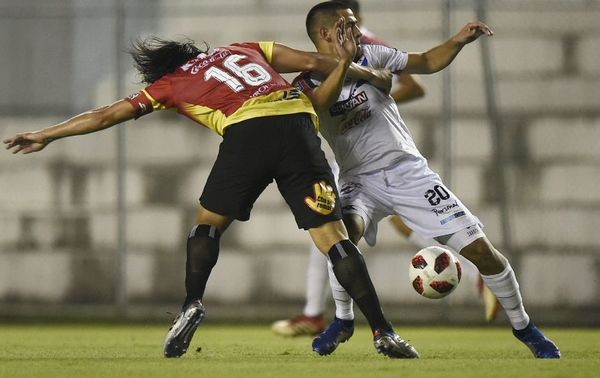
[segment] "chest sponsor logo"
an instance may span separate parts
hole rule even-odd
[[[337,102],[332,106],[330,107],[329,112],[332,117],[339,116],[344,114],[350,111],[360,105],[368,101],[367,95],[363,90],[357,94],[346,100]]]
[[[354,127],[359,125],[371,117],[371,109],[362,109],[356,112],[350,119],[346,120],[340,124],[340,133],[343,134]]]

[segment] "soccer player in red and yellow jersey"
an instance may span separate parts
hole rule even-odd
[[[40,151],[55,139],[95,132],[160,109],[172,108],[224,137],[218,155],[201,196],[196,225],[192,228],[187,242],[186,297],[181,312],[176,318],[166,337],[164,351],[166,357],[179,357],[186,352],[194,333],[206,313],[201,301],[211,271],[218,259],[220,236],[234,220],[248,220],[253,203],[268,184],[274,180],[294,215],[299,228],[307,229],[316,245],[331,260],[336,277],[364,314],[374,332],[395,335],[389,322],[385,319],[376,293],[359,250],[349,239],[341,218],[339,199],[333,176],[321,148],[314,121],[315,112],[308,98],[284,80],[279,72],[316,71],[329,75],[318,90],[335,92],[340,90],[357,49],[350,29],[346,30],[342,18],[336,25],[334,39],[336,58],[300,51],[272,42],[234,44],[216,49],[210,53],[200,50],[192,44],[152,39],[137,44],[132,53],[138,70],[149,85],[138,93],[109,105],[83,113],[59,124],[37,131],[18,134],[5,140],[6,147],[14,153],[28,153]],[[419,355],[407,342],[397,346],[390,338],[390,346],[378,352],[397,358],[415,358]],[[354,67],[355,74],[359,77],[365,73]],[[374,72],[372,78],[376,83],[380,78]]]

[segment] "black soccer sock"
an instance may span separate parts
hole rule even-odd
[[[186,279],[185,277],[186,297],[183,307],[196,300],[201,300],[204,294],[207,282],[211,272],[218,259],[220,233],[216,227],[208,225],[197,225],[191,230],[187,243]]]
[[[369,276],[365,262],[358,248],[349,240],[342,240],[331,248],[328,255],[332,263],[335,275],[339,282],[353,299],[367,319],[372,331],[379,330],[387,331],[391,330],[391,326],[385,318],[382,310],[374,287]]]

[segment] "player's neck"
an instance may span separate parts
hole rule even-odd
[[[327,43],[322,43],[315,45],[316,48],[319,53],[329,55],[335,55],[335,50],[333,46],[331,44]]]

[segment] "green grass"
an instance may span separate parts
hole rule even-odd
[[[546,333],[558,343],[564,353],[561,360],[535,360],[527,348],[514,339],[508,328],[414,328],[398,327],[399,333],[411,341],[421,354],[421,360],[391,360],[375,353],[368,328],[360,327],[350,341],[344,344],[331,356],[321,357],[310,351],[311,338],[281,338],[273,335],[267,325],[237,326],[203,324],[197,333],[187,354],[179,359],[166,359],[162,357],[162,342],[168,325],[43,325],[0,325],[0,377],[180,377],[311,377],[503,377],[600,377],[600,329],[547,329]]]

